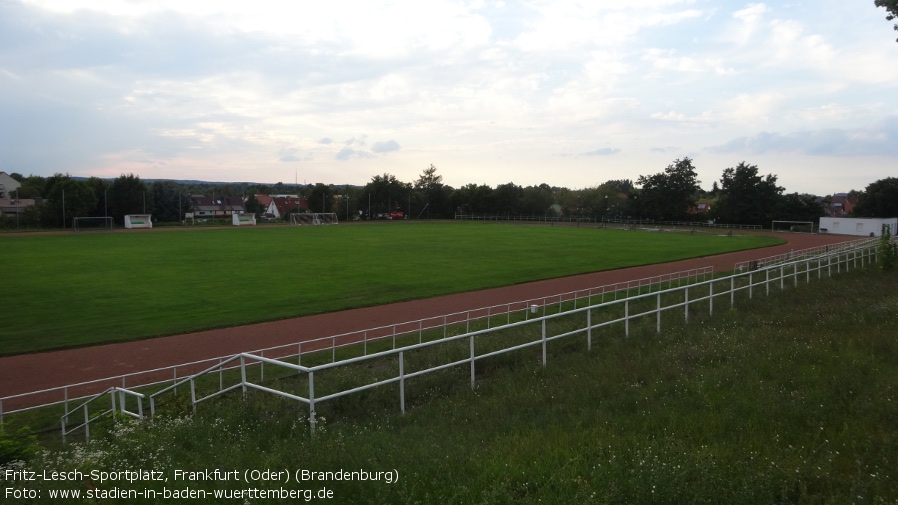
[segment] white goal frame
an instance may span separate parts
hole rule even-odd
[[[807,226],[811,227],[809,233],[814,233],[817,226],[813,221],[802,221],[780,220],[773,220],[771,226],[771,231],[792,232],[796,232],[796,230],[789,229],[783,228],[777,228],[777,224],[796,225]],[[797,232],[803,232],[802,230]]]
[[[290,221],[292,225],[300,226],[303,225],[335,225],[339,223],[336,213],[292,213],[290,216]]]
[[[94,230],[98,230],[103,229],[109,231],[114,231],[114,222],[112,217],[89,217],[86,216],[82,217],[73,217],[73,231]],[[88,221],[92,222],[101,221],[105,221],[105,225],[98,227],[93,227],[85,228],[78,225]]]

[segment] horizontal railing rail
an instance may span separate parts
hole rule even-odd
[[[80,429],[84,429],[86,442],[90,439],[90,428],[91,424],[111,415],[119,414],[137,419],[144,419],[143,404],[144,394],[119,387],[112,387],[91,397],[75,408],[59,417],[63,441],[70,434]],[[90,406],[108,395],[111,402],[110,408],[102,410],[98,413],[91,414]],[[137,402],[137,412],[128,410],[126,400],[128,396],[135,398]],[[70,416],[77,413],[83,414],[83,422],[80,421],[72,427],[68,422]]]
[[[873,239],[866,238],[837,244],[826,245],[784,253],[754,260],[740,261],[735,264],[734,270],[738,272],[748,269],[756,269],[762,266],[767,266],[820,255],[825,255],[833,252],[842,251],[865,247],[876,244],[878,239]]]

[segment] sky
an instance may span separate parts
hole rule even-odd
[[[0,171],[47,176],[57,173],[103,177],[136,174],[139,178],[364,185],[377,175],[388,174],[413,183],[431,163],[449,186],[516,184],[588,188],[613,179],[632,179],[658,173],[678,159],[691,158],[705,190],[739,162],[757,165],[761,175],[774,174],[786,191],[824,195],[856,189],[898,173],[898,34],[871,0],[836,0],[751,2],[688,0],[491,1],[487,0],[341,0],[286,2],[279,0],[0,0]]]

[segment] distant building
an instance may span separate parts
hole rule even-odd
[[[298,195],[270,195],[271,202],[266,213],[269,217],[278,218],[285,218],[294,209],[308,209],[308,204],[306,199]]]
[[[224,218],[232,216],[234,214],[242,214],[246,212],[244,203],[242,197],[228,196],[223,196],[207,197],[203,195],[191,195],[190,199],[192,203],[194,211],[193,212],[194,218],[200,219],[205,218]]]
[[[821,217],[819,223],[819,232],[826,233],[873,237],[877,237],[882,235],[883,226],[889,226],[890,234],[895,235],[898,230],[898,218],[856,218],[834,217]]]
[[[846,193],[837,193],[832,196],[829,205],[824,206],[824,209],[826,216],[833,217],[844,217],[850,214],[853,210],[858,200],[857,196],[852,196]]]
[[[18,181],[9,175],[5,172],[0,171],[0,199],[12,199],[12,192],[16,191],[21,185]]]

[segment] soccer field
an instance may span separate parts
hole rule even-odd
[[[724,236],[473,223],[382,223],[320,227],[265,227],[0,237],[4,261],[4,284],[0,294],[0,304],[6,315],[0,329],[0,355],[128,340],[307,315],[623,267],[662,262],[777,244],[783,241],[767,236]]]

